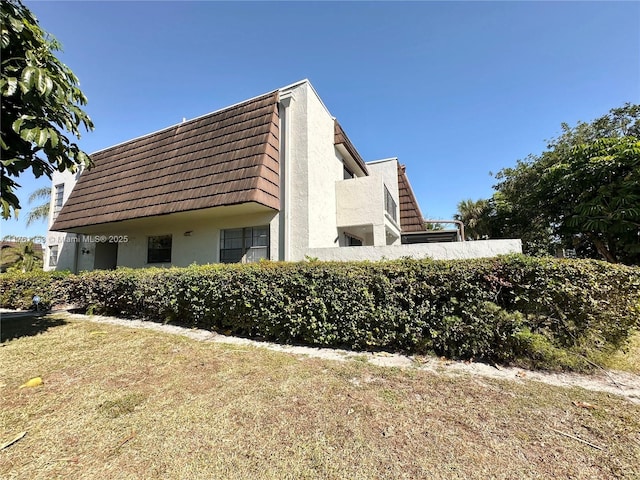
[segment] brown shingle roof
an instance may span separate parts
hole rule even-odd
[[[402,233],[409,232],[424,231],[423,217],[405,171],[407,166],[402,165],[398,165],[398,179],[400,210],[400,224]]]
[[[254,202],[279,210],[279,137],[278,92],[273,92],[228,108],[98,152],[92,155],[94,167],[83,173],[53,224],[52,230],[59,231],[124,220],[250,202]]]
[[[365,174],[368,174],[368,170],[365,163],[360,155],[338,122],[334,118],[334,145],[343,145],[347,151],[356,162]]]

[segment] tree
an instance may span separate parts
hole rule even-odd
[[[602,257],[610,262],[640,263],[640,140],[634,137],[605,138],[577,146],[558,162],[544,172],[542,183],[552,200],[556,230],[562,238],[572,238],[591,243]]]
[[[444,225],[441,223],[429,222],[425,222],[423,226],[424,226],[425,230],[430,231],[440,231],[444,230]]]
[[[43,203],[37,205],[29,211],[27,218],[26,225],[28,226],[38,221],[45,221],[48,219],[49,215],[51,192],[51,187],[43,187],[31,193],[28,200],[30,204],[42,198]]]
[[[36,248],[35,243],[41,243],[44,239],[41,237],[34,237],[28,240],[19,239],[9,236],[3,237],[3,244],[1,250],[0,271],[3,272],[10,270],[25,272],[31,271],[39,268],[41,269],[43,265],[42,248]]]
[[[540,256],[551,255],[559,245],[559,241],[553,233],[550,220],[545,215],[547,211],[544,205],[539,204],[537,186],[541,176],[542,167],[537,161],[537,157],[530,155],[527,159],[518,161],[515,167],[502,169],[495,177],[501,182],[494,186],[495,192],[490,200],[492,207],[490,238],[521,238],[523,245],[523,252],[529,255]]]
[[[474,201],[470,199],[466,199],[457,203],[458,213],[454,214],[454,219],[462,222],[465,226],[465,235],[468,240],[477,240],[490,237],[490,223],[491,205],[489,201],[485,199],[481,199]]]
[[[90,160],[87,154],[68,138],[68,133],[80,139],[80,126],[89,131],[94,128],[90,117],[79,107],[86,104],[86,98],[78,87],[78,79],[69,68],[58,60],[54,53],[62,48],[57,40],[41,29],[35,16],[18,0],[1,0],[1,45],[2,71],[0,80],[1,108],[1,128],[0,145],[2,150],[1,171],[1,195],[2,217],[7,219],[21,207],[15,192],[20,185],[14,180],[29,169],[36,178],[45,175],[50,177],[54,170],[62,171],[69,170],[74,171],[80,166],[90,166]]]
[[[499,180],[493,200],[496,207],[495,220],[500,237],[515,234],[523,239],[525,250],[551,253],[555,247],[575,248],[581,256],[603,258],[610,262],[640,264],[640,105],[626,104],[589,123],[580,122],[572,128],[562,123],[563,134],[549,143],[547,150],[538,156],[532,155],[525,160],[518,161],[515,167],[501,170],[495,177]]]

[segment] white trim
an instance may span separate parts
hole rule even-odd
[[[335,121],[335,117],[331,115],[331,113],[319,95],[315,88],[308,79],[304,79],[287,86],[277,89],[281,92],[294,89],[302,85],[307,84],[315,95],[322,106],[328,115]]]
[[[303,79],[293,83],[277,89],[279,91],[281,91],[290,90],[299,86],[306,83],[310,83],[310,81],[306,78],[304,79]]]
[[[398,161],[398,158],[396,157],[389,157],[391,158],[379,159],[381,160],[376,160],[365,162],[366,165],[370,165],[380,163],[391,161]]]

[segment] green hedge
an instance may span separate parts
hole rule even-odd
[[[479,358],[505,362],[523,362],[529,366],[583,368],[580,355],[590,356],[593,351],[619,348],[640,323],[640,269],[594,261],[507,256],[490,259],[448,261],[410,260],[379,262],[338,263],[321,262],[287,263],[264,262],[245,265],[212,265],[165,269],[122,269],[78,274],[13,274],[0,276],[3,308],[25,307],[37,292],[48,305],[73,303],[84,311],[130,318],[140,318],[289,343],[374,350],[381,349],[414,353],[433,353],[453,358]]]

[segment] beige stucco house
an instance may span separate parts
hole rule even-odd
[[[415,233],[424,232],[422,216],[404,169],[395,158],[365,162],[307,79],[294,84],[189,121],[92,153],[94,167],[81,173],[55,173],[52,182],[52,198],[45,268],[77,271],[118,267],[185,266],[195,263],[248,262],[264,259],[292,261],[304,260],[308,256],[323,259],[397,258],[405,256],[444,258],[448,257],[483,256],[519,251],[519,241],[494,241],[482,248],[483,242],[437,243],[415,243]],[[413,233],[412,242],[402,242]],[[464,245],[475,243],[474,249]]]

